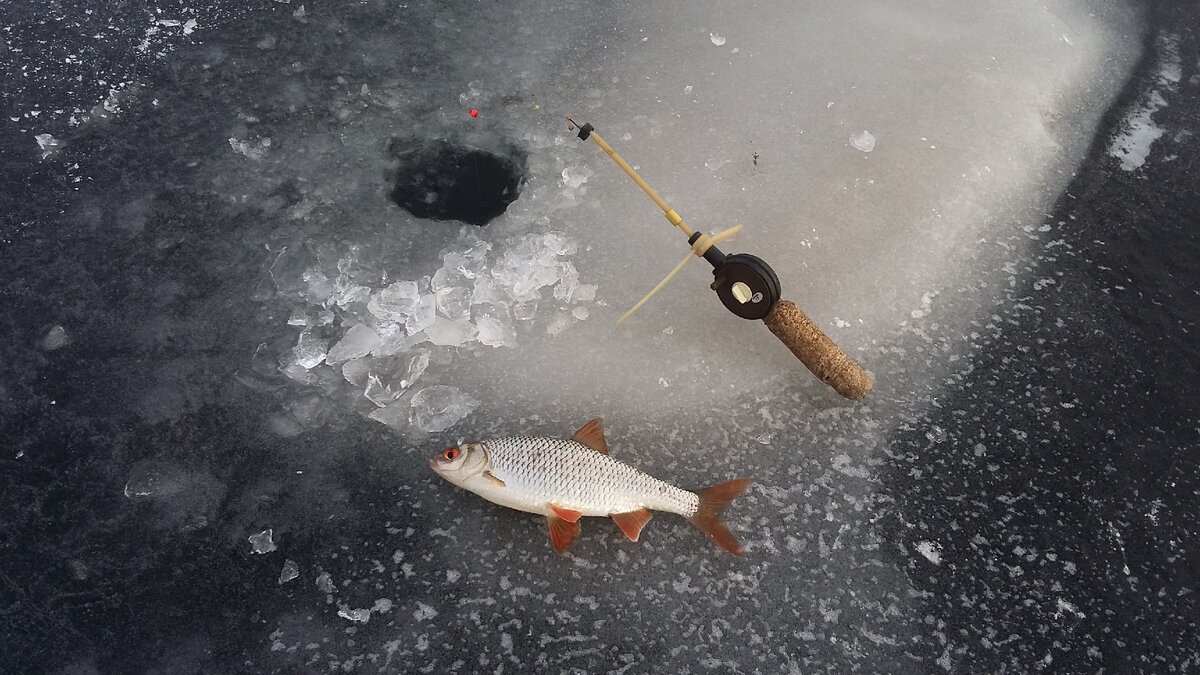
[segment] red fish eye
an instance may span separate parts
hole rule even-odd
[[[447,461],[453,461],[459,456],[460,452],[457,448],[453,447],[451,448],[447,448],[442,454],[443,458]]]

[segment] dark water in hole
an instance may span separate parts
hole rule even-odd
[[[519,187],[524,174],[524,159],[521,152],[514,149],[509,156],[502,156],[479,149],[461,146],[445,140],[395,139],[390,143],[389,152],[397,161],[395,185],[389,197],[416,217],[437,220],[455,220],[482,227],[504,212],[519,195]]]

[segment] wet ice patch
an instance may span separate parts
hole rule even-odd
[[[63,143],[51,134],[47,133],[35,134],[35,139],[41,151],[41,158],[46,159],[56,152],[62,147]]]
[[[229,145],[235,152],[255,161],[261,160],[266,156],[271,144],[271,138],[266,138],[255,140],[240,140],[231,136],[228,140]]]
[[[1161,35],[1155,43],[1159,59],[1159,67],[1156,77],[1156,87],[1145,94],[1124,118],[1121,131],[1114,137],[1109,147],[1109,154],[1120,160],[1121,169],[1132,171],[1144,165],[1154,142],[1164,135],[1165,130],[1154,121],[1153,115],[1167,105],[1166,95],[1173,93],[1177,88],[1182,75],[1182,69],[1177,35]]]
[[[865,129],[861,132],[853,135],[849,138],[849,142],[852,147],[865,153],[869,153],[873,151],[876,144],[876,140],[875,136]]]
[[[44,351],[53,351],[67,346],[71,343],[71,339],[63,326],[59,325],[52,326],[39,342],[39,347]]]
[[[343,607],[337,611],[338,616],[354,623],[369,623],[371,616],[371,609],[359,608],[361,609],[352,609],[348,607]]]
[[[248,537],[252,549],[251,552],[255,554],[265,554],[277,550],[277,547],[273,540],[273,530],[269,528]]]
[[[940,564],[941,558],[941,548],[936,542],[926,541],[921,541],[916,544],[916,548],[919,553],[931,562],[935,564]]]
[[[286,560],[280,573],[277,583],[280,585],[287,583],[299,577],[300,573],[297,563],[292,560]]]
[[[438,615],[437,610],[430,606],[420,602],[417,602],[418,608],[413,614],[414,619],[418,621],[424,621],[432,619]]]

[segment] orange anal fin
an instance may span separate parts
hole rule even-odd
[[[568,522],[573,523],[577,522],[582,515],[580,511],[570,509],[550,503],[548,506],[557,517]]]
[[[572,440],[603,454],[608,454],[608,449],[605,438],[601,418],[596,418],[591,420],[584,425],[572,435]]]
[[[738,556],[742,555],[742,548],[734,536],[720,519],[720,513],[734,498],[743,492],[750,483],[749,478],[740,478],[706,488],[696,493],[700,499],[697,512],[687,520],[699,529],[725,551]]]
[[[633,511],[622,513],[615,513],[610,516],[627,537],[630,540],[635,542],[639,540],[640,533],[644,527],[652,518],[652,512],[644,508]]]
[[[569,522],[553,514],[547,516],[547,524],[550,538],[553,548],[560,554],[564,554],[578,534],[580,529],[578,522]]]

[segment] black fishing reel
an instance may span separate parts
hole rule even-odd
[[[765,318],[777,301],[781,299],[781,288],[777,275],[769,264],[756,256],[749,254],[738,254],[726,255],[715,246],[710,246],[702,255],[714,268],[714,280],[710,286],[726,308],[734,314],[745,319],[757,320]],[[693,244],[701,237],[700,233],[695,233],[689,239],[689,244]]]
[[[778,278],[771,266],[756,256],[749,254],[733,254],[726,257],[725,264],[718,268],[714,268],[714,281],[710,286],[727,309],[741,318],[756,320],[765,318],[781,297],[781,290]]]

